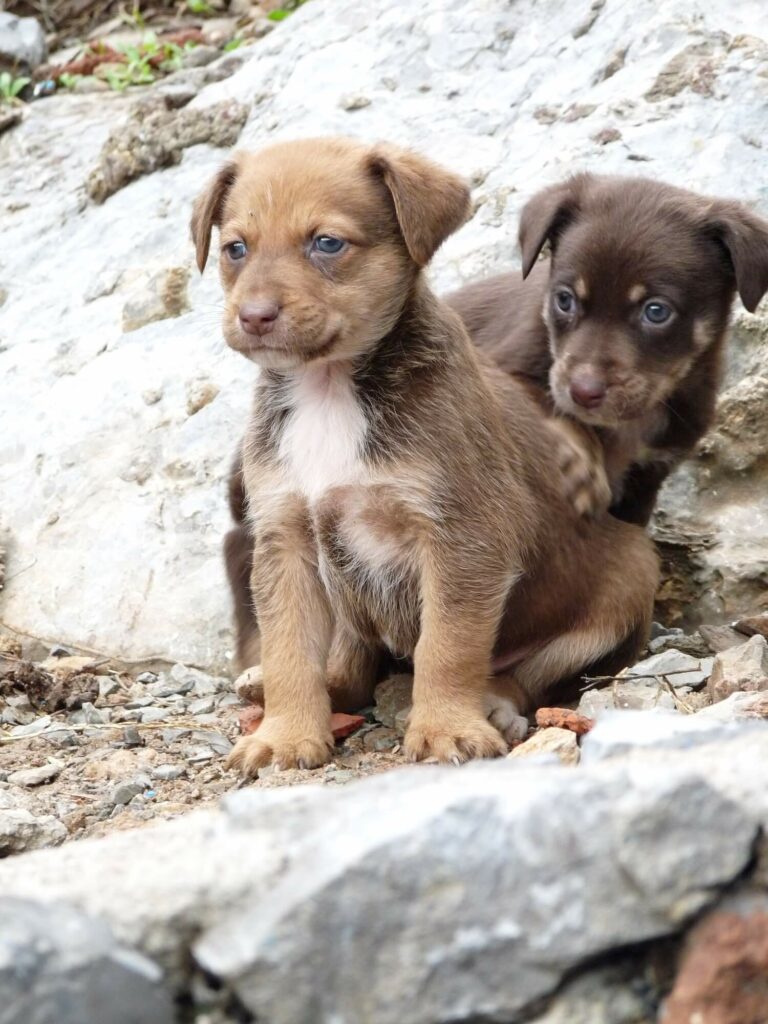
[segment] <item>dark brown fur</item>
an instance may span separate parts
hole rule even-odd
[[[768,224],[736,202],[708,198],[658,182],[581,174],[535,195],[523,209],[519,231],[525,281],[510,273],[472,284],[447,297],[448,303],[460,314],[474,342],[502,368],[527,382],[559,413],[583,423],[600,442],[612,493],[612,511],[618,518],[644,525],[649,521],[659,488],[673,467],[686,457],[713,422],[723,346],[736,291],[751,312],[768,288]],[[568,388],[584,372],[607,388],[604,399],[591,410],[575,404]],[[643,324],[642,309],[650,299],[659,299],[675,311],[668,326]],[[560,288],[572,292],[578,307],[573,316],[561,315],[554,300]],[[550,259],[535,263],[546,242],[551,247]]]

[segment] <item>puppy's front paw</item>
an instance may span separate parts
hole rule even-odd
[[[239,738],[228,759],[225,767],[237,770],[247,778],[255,777],[259,769],[273,763],[279,769],[292,768],[309,769],[319,767],[327,762],[333,749],[334,742],[329,723],[326,731],[316,735],[308,735],[277,721],[266,718],[255,734]]]
[[[235,681],[234,688],[240,700],[246,703],[258,704],[264,706],[263,674],[261,664],[250,667],[241,673]]]
[[[526,738],[529,728],[529,722],[527,718],[519,713],[517,705],[512,699],[495,694],[489,693],[486,698],[486,710],[489,721],[491,722],[510,745]]]
[[[417,761],[433,756],[440,761],[458,764],[474,758],[489,758],[504,755],[509,748],[500,734],[488,721],[480,717],[467,719],[461,722],[434,721],[424,717],[414,715],[409,723],[404,740],[404,750],[408,760]]]
[[[608,509],[612,500],[612,493],[603,462],[602,450],[598,444],[580,433],[578,428],[563,420],[550,421],[548,425],[556,440],[556,454],[562,480],[563,493],[573,506],[577,514],[582,517],[595,517]]]

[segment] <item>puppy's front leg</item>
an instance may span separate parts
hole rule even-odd
[[[421,630],[414,657],[413,706],[404,742],[405,753],[412,761],[434,756],[439,760],[460,763],[469,759],[497,756],[506,752],[507,747],[501,735],[487,720],[485,701],[490,671],[491,656],[505,595],[490,596],[493,585],[473,588],[467,579],[462,580],[453,572],[445,578],[435,564],[429,564],[423,576]]]
[[[265,717],[257,732],[239,740],[230,756],[228,766],[237,768],[246,776],[254,776],[258,769],[272,762],[279,767],[314,768],[326,762],[333,747],[330,719],[330,704],[325,679],[332,629],[332,616],[327,597],[318,574],[315,548],[305,508],[297,503],[289,509],[282,508],[279,520],[261,525],[256,538],[252,584],[258,607],[262,639],[262,663],[265,709]]]

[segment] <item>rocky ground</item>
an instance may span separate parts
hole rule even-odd
[[[0,646],[0,856],[56,845],[70,839],[104,834],[178,816],[194,807],[211,806],[241,783],[223,764],[237,736],[258,727],[262,709],[248,702],[249,683],[247,676],[238,683],[177,664],[163,671],[132,671],[126,666],[56,648],[41,662],[24,658],[22,644],[7,637]],[[515,746],[510,758],[552,754],[566,764],[579,763],[579,739],[606,710],[662,710],[715,722],[768,717],[768,617],[762,614],[727,626],[702,627],[691,635],[657,626],[646,658],[613,680],[586,680],[582,696],[568,709],[541,709],[525,742]],[[405,764],[400,746],[410,706],[411,676],[398,674],[378,685],[375,705],[356,716],[334,715],[337,749],[331,764],[313,771],[263,769],[254,787],[264,789],[313,783],[337,786]]]
[[[656,629],[642,661],[616,679],[589,680],[573,707],[543,709],[508,758],[461,768],[405,767],[400,745],[410,702],[410,677],[397,676],[378,687],[375,707],[333,721],[338,742],[332,764],[316,772],[266,772],[245,788],[223,763],[238,735],[258,727],[259,711],[231,678],[232,631],[221,557],[227,471],[247,415],[252,368],[224,348],[219,335],[220,291],[212,268],[198,278],[187,230],[192,201],[232,145],[253,149],[274,138],[336,132],[415,145],[473,182],[474,217],[437,255],[432,278],[440,290],[514,264],[518,210],[533,191],[578,169],[646,175],[752,203],[765,214],[763,114],[768,92],[768,13],[760,3],[626,0],[425,0],[419,5],[362,0],[278,4],[212,0],[132,6],[83,0],[48,5],[16,0],[0,15],[0,381],[0,932],[0,1020],[5,1024],[362,1024],[444,1024],[448,1021],[548,1024],[762,1024],[768,1021],[768,847],[767,441],[768,315],[736,309],[716,428],[665,487],[653,529],[665,566]],[[13,16],[40,15],[44,25],[9,28]]]

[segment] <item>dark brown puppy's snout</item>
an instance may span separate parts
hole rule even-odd
[[[238,312],[239,320],[243,330],[250,335],[263,336],[271,332],[280,313],[280,307],[276,301],[267,300],[259,302],[246,302],[241,305]]]
[[[570,396],[576,404],[588,409],[594,409],[601,405],[607,390],[604,380],[592,371],[583,370],[574,372],[570,381]]]

